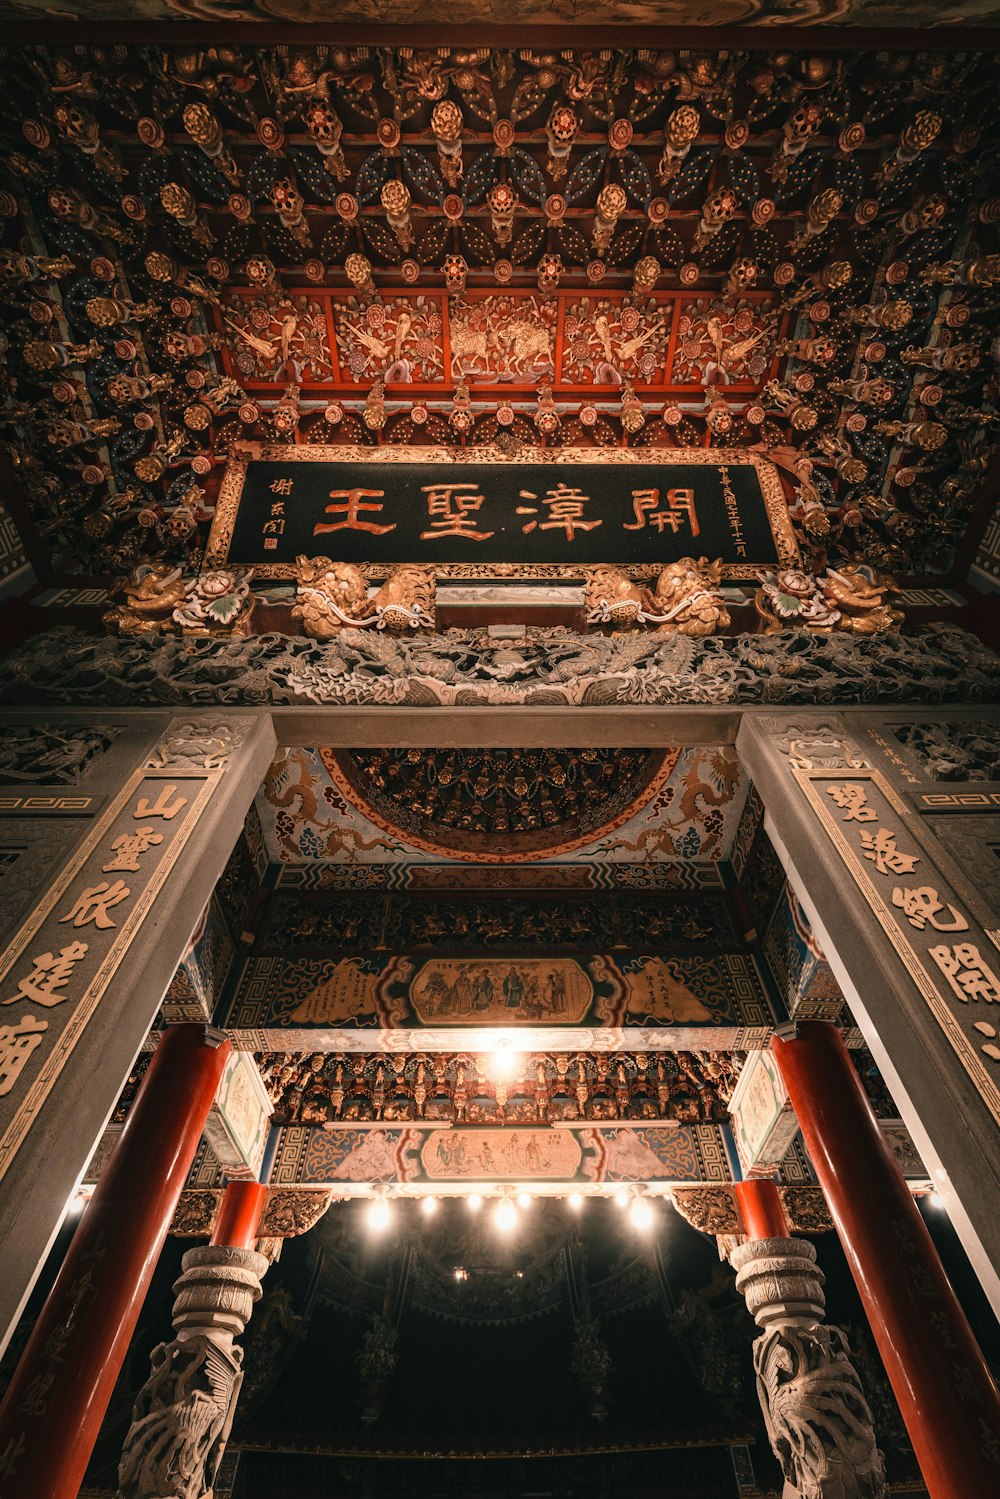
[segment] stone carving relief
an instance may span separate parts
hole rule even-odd
[[[996,814],[931,817],[926,819],[934,833],[970,881],[973,888],[996,912],[1000,914],[1000,806]]]
[[[173,720],[145,765],[147,769],[198,770],[209,772],[224,769],[232,755],[245,740],[248,720],[192,718]]]
[[[48,722],[8,726],[0,737],[0,783],[77,784],[93,761],[107,751],[121,731],[119,727],[104,725],[62,725]]]
[[[820,720],[802,725],[788,725],[783,731],[776,745],[780,752],[788,756],[792,769],[805,770],[824,768],[865,768],[869,764],[851,744],[843,722],[837,719],[825,722]]]
[[[928,775],[936,781],[1000,781],[1000,735],[996,721],[981,719],[956,722],[929,722],[898,725],[892,729],[893,736],[910,751]]]
[[[813,1245],[800,1239],[751,1240],[731,1251],[730,1260],[737,1272],[736,1284],[762,1331],[754,1345],[754,1364],[760,1401],[771,1446],[785,1477],[784,1499],[883,1499],[888,1494],[882,1456],[876,1444],[871,1415],[842,1330],[822,1323],[825,1300]]]
[[[231,1428],[242,1380],[243,1350],[234,1341],[243,1331],[261,1291],[261,1279],[267,1268],[267,1259],[252,1250],[221,1246],[190,1249],[182,1259],[183,1272],[175,1284],[174,1339],[157,1347],[152,1354],[150,1375],[137,1398],[119,1469],[118,1499],[202,1499],[211,1494]]]
[[[396,639],[348,629],[331,645],[274,635],[190,643],[174,639],[121,639],[61,631],[31,640],[8,660],[1,700],[8,703],[125,704],[190,701],[231,706],[293,703],[390,705],[692,703],[808,704],[897,702],[994,701],[1000,699],[1000,660],[973,637],[957,629],[878,637],[786,635],[778,640],[757,636],[695,639],[681,636],[581,637],[569,631],[532,628],[507,640],[460,629],[418,639]],[[195,720],[193,732],[200,742],[205,730]],[[210,744],[205,753],[222,754],[222,747]]]

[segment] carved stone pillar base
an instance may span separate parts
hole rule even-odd
[[[152,1354],[150,1376],[137,1398],[119,1469],[118,1499],[201,1499],[211,1494],[231,1428],[242,1377],[243,1350],[233,1342],[242,1333],[261,1292],[261,1278],[269,1265],[267,1259],[253,1250],[222,1245],[190,1249],[182,1259],[183,1272],[175,1283],[174,1339],[157,1347]]]
[[[877,1448],[871,1415],[842,1330],[822,1323],[825,1300],[813,1245],[791,1237],[749,1241],[734,1249],[729,1257],[737,1273],[736,1284],[763,1333],[753,1344],[758,1393],[771,1445],[785,1478],[783,1499],[884,1499],[887,1491],[881,1452]]]

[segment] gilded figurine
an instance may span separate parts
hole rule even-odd
[[[109,631],[123,635],[149,635],[171,630],[174,610],[184,605],[186,594],[180,568],[163,563],[144,563],[135,568],[119,586],[125,601],[115,605],[104,614],[103,621]]]
[[[889,601],[899,590],[892,578],[866,564],[849,564],[840,569],[830,568],[818,578],[794,568],[760,576],[762,585],[755,595],[755,607],[764,624],[765,634],[775,634],[793,626],[820,633],[839,631],[870,636],[899,630],[905,615]]]
[[[660,633],[676,633],[693,637],[720,633],[729,627],[731,619],[718,590],[721,579],[721,560],[713,562],[704,557],[697,559],[685,558],[662,568],[654,590],[650,590],[632,582],[622,570],[609,566],[589,568],[585,589],[586,616],[588,624],[609,624],[622,629],[641,624],[656,626]]]
[[[705,556],[696,560],[687,558],[665,565],[662,569],[647,609],[646,621],[657,625],[660,633],[674,632],[691,637],[701,637],[725,631],[732,621],[718,590],[721,580],[721,559],[711,562]]]
[[[312,638],[323,641],[332,639],[346,628],[401,631],[434,628],[435,573],[433,568],[416,565],[403,565],[390,572],[382,586],[369,598],[362,569],[353,564],[334,561],[326,557],[310,558],[300,555],[296,560],[297,594],[291,617],[301,622],[304,633]]]
[[[185,580],[185,599],[173,611],[172,620],[187,635],[212,636],[246,635],[250,633],[250,621],[255,601],[249,585],[254,569],[231,568],[203,572]]]

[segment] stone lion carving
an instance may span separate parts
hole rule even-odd
[[[161,1344],[153,1351],[150,1374],[137,1399],[119,1467],[118,1499],[204,1499],[210,1495],[229,1435],[242,1378],[242,1350],[237,1346],[222,1348],[209,1337],[198,1335]]]
[[[432,568],[415,565],[404,565],[394,569],[374,595],[369,598],[363,573],[355,564],[334,561],[325,557],[309,558],[301,556],[296,559],[297,594],[291,617],[301,622],[303,633],[319,641],[331,640],[346,628],[375,628],[399,631],[434,627],[435,572]]]

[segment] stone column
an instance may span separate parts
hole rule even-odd
[[[972,779],[982,773],[963,746],[970,737],[989,743],[1000,725],[996,708],[901,710],[884,707],[876,710],[747,712],[736,737],[739,756],[764,804],[764,827],[870,1051],[994,1309],[1000,1315],[1000,989],[1000,869],[990,847],[1000,828],[1000,783]],[[951,778],[964,767],[969,780],[937,780],[930,736]]]
[[[795,1237],[752,1239],[731,1250],[730,1259],[737,1273],[737,1284],[762,1332],[754,1344],[754,1363],[758,1393],[771,1446],[785,1476],[784,1499],[882,1499],[887,1493],[882,1457],[877,1447],[871,1416],[842,1331],[823,1322],[825,1300],[813,1245]]]
[[[187,1250],[182,1261],[183,1272],[175,1283],[174,1338],[153,1350],[151,1372],[136,1401],[119,1468],[118,1499],[201,1499],[212,1492],[231,1429],[242,1380],[243,1349],[234,1341],[242,1333],[261,1292],[261,1280],[269,1261],[251,1248],[211,1245]]]
[[[154,1055],[116,1147],[77,1230],[0,1407],[0,1492],[24,1499],[67,1499],[79,1489],[230,1050],[230,1043],[219,1033],[194,1024],[169,1028]]]
[[[159,1009],[162,998],[231,852],[273,753],[275,738],[269,714],[111,710],[100,713],[10,714],[2,729],[8,775],[23,773],[25,784],[5,785],[0,820],[0,846],[21,850],[0,885],[0,1142],[0,1346],[4,1345]]]
[[[242,1378],[243,1351],[233,1340],[241,1334],[261,1293],[260,1281],[269,1261],[254,1248],[267,1189],[260,1183],[239,1181],[227,1184],[208,1247],[189,1250],[182,1259],[183,1273],[175,1283],[174,1339],[154,1349],[150,1376],[137,1399],[119,1470],[119,1494],[125,1499],[200,1499],[213,1492],[231,1427]]]
[[[803,1133],[803,1137],[827,1201],[931,1498],[956,1499],[1000,1493],[1000,1397],[968,1322],[956,1298],[928,1232],[883,1135],[839,1032],[829,1022],[801,1022],[796,1039],[774,1039],[775,1055]]]

